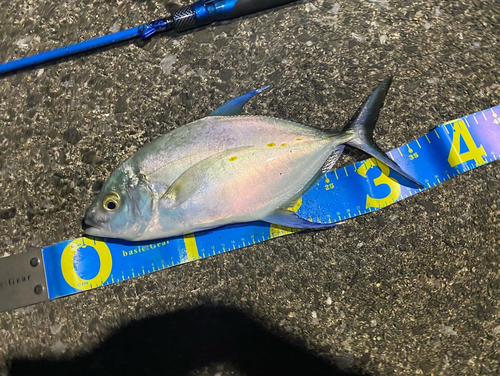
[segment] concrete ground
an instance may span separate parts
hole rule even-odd
[[[0,375],[80,374],[293,375],[343,374],[402,375],[498,375],[500,371],[500,164],[494,162],[389,207],[327,231],[292,235],[112,286],[26,308],[0,314]],[[339,129],[382,78],[392,73],[396,76],[377,128],[377,141],[389,150],[424,134],[437,124],[500,104],[500,3],[496,0],[404,0],[400,1],[318,0],[297,4],[176,36],[158,36],[142,47],[133,43],[0,79],[0,211],[0,255],[10,255],[78,236],[82,214],[102,182],[118,164],[150,139],[207,114],[232,97],[271,82],[275,88],[251,102],[246,113],[280,117],[315,126]],[[0,0],[0,62],[157,19],[187,0],[174,5],[161,1],[73,1]],[[352,163],[352,155],[342,159],[342,163]]]

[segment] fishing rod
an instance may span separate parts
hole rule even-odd
[[[267,9],[287,4],[297,0],[201,0],[192,4],[173,11],[170,16],[163,18],[132,28],[63,47],[16,60],[0,64],[0,76],[48,62],[122,42],[136,38],[144,40],[158,33],[174,30],[178,32],[200,27],[216,21],[226,20],[246,15]]]

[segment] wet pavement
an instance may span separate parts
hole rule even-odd
[[[0,314],[0,374],[24,374],[95,374],[284,375],[355,374],[392,375],[494,375],[500,373],[500,163],[491,163],[373,214],[357,218],[330,230],[293,235],[107,287],[26,308]],[[284,118],[327,129],[340,129],[380,80],[392,73],[395,78],[376,130],[376,140],[387,151],[422,135],[440,123],[500,104],[499,1],[317,1],[289,6],[172,37],[159,35],[143,46],[129,44],[0,79],[0,257],[79,236],[82,213],[111,171],[141,145],[183,124],[202,117],[232,97],[269,83],[275,87],[248,104],[245,112]],[[144,23],[160,17],[179,5],[148,1],[65,1],[61,2],[2,0],[0,18],[0,62]],[[340,161],[345,164],[353,161],[351,154]]]

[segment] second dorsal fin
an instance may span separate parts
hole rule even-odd
[[[256,95],[272,86],[267,84],[266,86],[251,91],[245,94],[233,99],[229,101],[212,112],[209,116],[228,116],[239,115],[242,110],[244,105],[252,98]]]

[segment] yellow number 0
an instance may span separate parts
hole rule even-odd
[[[395,179],[388,176],[390,169],[384,164],[378,161],[373,158],[368,159],[362,166],[357,169],[357,173],[364,177],[366,177],[368,170],[377,165],[381,170],[380,176],[374,179],[375,186],[378,186],[383,184],[388,185],[390,189],[390,193],[386,197],[378,199],[372,197],[367,194],[366,201],[366,208],[381,208],[386,206],[396,201],[399,197],[401,192],[401,188],[399,183]]]
[[[448,158],[449,164],[453,167],[471,160],[475,161],[477,166],[484,164],[486,162],[483,157],[487,155],[482,145],[477,147],[468,129],[463,120],[454,121],[452,126],[453,132],[452,144]],[[460,138],[463,139],[469,150],[463,153],[460,153]]]
[[[63,251],[61,258],[61,267],[63,276],[67,283],[72,287],[79,290],[86,290],[100,286],[106,281],[111,273],[112,265],[112,257],[108,247],[103,241],[96,241],[86,238],[78,238],[68,244]],[[91,246],[97,251],[100,261],[100,267],[99,271],[95,277],[89,280],[85,280],[78,276],[74,266],[74,257],[76,252],[81,248],[85,248],[87,246]]]

